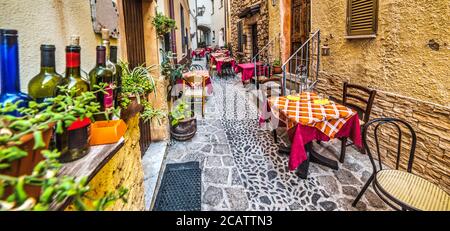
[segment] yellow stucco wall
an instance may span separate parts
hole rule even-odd
[[[269,18],[269,41],[275,40],[274,41],[274,45],[273,49],[274,55],[273,53],[274,58],[281,58],[280,41],[281,32],[280,7],[276,3],[275,7],[272,3],[272,1],[270,1],[266,4],[268,4]]]
[[[347,0],[338,0],[318,1],[312,1],[312,32],[320,28],[322,36],[322,42],[328,37],[331,50],[331,56],[321,58],[322,71],[345,77],[352,82],[371,87],[376,89],[446,106],[450,106],[450,80],[449,76],[450,64],[450,0],[433,1],[421,0],[379,0],[379,19],[378,34],[376,39],[368,39],[348,40],[344,38],[346,34],[346,18]],[[432,38],[441,45],[439,51],[435,51],[429,48],[427,44]]]
[[[100,37],[94,33],[92,26],[91,17],[90,5],[88,0],[55,1],[53,0],[28,0],[18,1],[0,0],[0,27],[19,30],[21,89],[27,92],[27,86],[30,79],[39,72],[40,64],[40,44],[54,44],[56,47],[56,66],[59,73],[64,72],[65,66],[65,47],[70,41],[70,36],[74,34],[80,35],[81,57],[81,65],[84,70],[88,72],[95,66],[95,47],[100,44]]]
[[[90,191],[85,195],[91,198],[96,199],[100,198],[109,192],[113,192],[121,187],[125,187],[129,190],[127,196],[128,201],[125,204],[122,200],[117,201],[105,210],[112,211],[141,211],[145,210],[144,193],[144,174],[142,164],[140,147],[139,142],[140,133],[139,126],[139,114],[127,121],[128,129],[124,137],[125,139],[125,144],[106,164],[89,183]],[[73,204],[65,210],[74,210]]]

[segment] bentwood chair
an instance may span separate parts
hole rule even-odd
[[[442,210],[446,211],[450,210],[450,196],[444,191],[433,183],[429,182],[421,177],[412,173],[413,163],[416,144],[416,135],[410,124],[401,120],[393,118],[379,118],[366,123],[363,129],[363,143],[374,171],[352,204],[354,208],[372,181],[374,190],[381,199],[392,208],[398,210],[422,210],[426,211],[433,210]],[[384,146],[380,145],[379,132],[383,129],[392,129],[396,131],[390,139],[390,143],[393,143],[393,138],[398,137],[397,152],[393,157],[396,157],[395,169],[383,169],[383,161],[380,149]],[[401,157],[403,131],[405,131],[405,137],[410,137],[410,148],[409,155],[406,159]],[[373,137],[375,142],[374,149],[377,155],[377,160],[374,159],[368,140],[369,128],[371,132],[371,137]],[[401,160],[407,160],[406,165],[400,164]],[[400,170],[400,166],[406,166],[406,171]]]
[[[347,83],[349,82],[344,82],[343,95],[342,104],[354,110],[358,113],[360,119],[360,123],[361,127],[369,121],[374,101],[376,94],[376,90],[370,89],[366,87],[358,85],[352,84]],[[341,138],[342,145],[341,146],[341,152],[339,160],[342,163],[344,163],[346,152],[346,147],[351,145],[354,143],[347,143],[348,138]],[[364,153],[364,149],[360,152]]]
[[[203,70],[204,70],[204,67],[202,65],[198,64],[192,64],[189,69],[190,71]]]
[[[190,98],[192,111],[194,111],[195,98],[196,99],[201,99],[201,103],[202,117],[204,118],[205,111],[206,97],[206,80],[207,79],[202,76],[196,75],[193,75],[189,76],[183,77],[184,95],[186,97]]]

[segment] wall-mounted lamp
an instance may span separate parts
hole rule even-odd
[[[328,44],[328,38],[326,38],[324,44],[322,46],[322,56],[329,56],[330,54],[330,48]]]
[[[204,5],[202,7],[198,7],[198,14],[196,15],[200,16],[203,16],[205,12],[206,8]]]

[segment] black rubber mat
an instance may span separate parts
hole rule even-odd
[[[186,162],[188,163],[174,164],[167,164],[157,196],[153,210],[154,211],[201,211],[201,170],[199,167],[199,162]]]

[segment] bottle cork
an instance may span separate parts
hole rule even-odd
[[[70,44],[73,45],[79,46],[80,44],[80,36],[76,35],[72,35],[70,38]]]
[[[110,33],[109,29],[104,28],[103,27],[101,31],[102,37],[102,39],[106,40],[109,39],[110,35]]]

